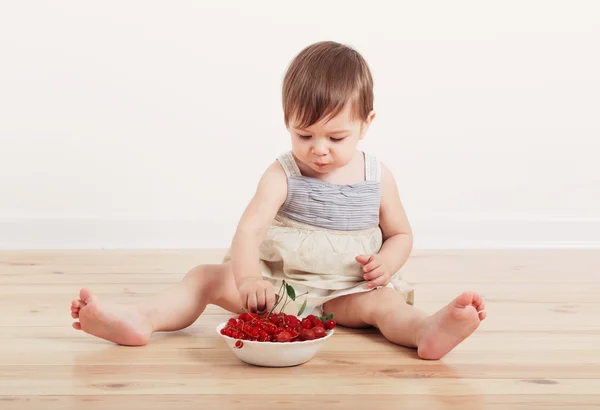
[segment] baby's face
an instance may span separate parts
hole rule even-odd
[[[373,112],[366,121],[351,119],[350,105],[347,105],[339,114],[328,121],[323,120],[306,128],[298,128],[293,119],[290,121],[289,128],[292,140],[292,152],[300,161],[317,173],[324,174],[348,164],[356,153],[357,144],[364,136],[374,116]]]

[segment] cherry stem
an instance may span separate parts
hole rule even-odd
[[[269,312],[266,317],[269,318],[271,314],[277,306],[281,301],[281,296],[273,306]],[[280,294],[286,282],[283,280],[280,288],[278,292],[278,296]],[[286,294],[287,296],[287,293]]]

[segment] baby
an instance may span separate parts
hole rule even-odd
[[[417,349],[419,357],[432,360],[440,359],[476,330],[486,315],[482,298],[474,292],[464,292],[432,316],[415,309],[413,290],[399,274],[412,249],[413,237],[393,176],[387,167],[373,156],[356,149],[375,117],[373,109],[373,81],[368,65],[360,54],[350,47],[333,42],[319,42],[303,49],[290,64],[283,82],[282,98],[285,124],[291,137],[291,150],[277,158],[265,171],[258,184],[255,194],[242,215],[223,263],[197,266],[187,273],[181,282],[138,305],[123,308],[102,305],[89,290],[84,288],[70,306],[74,328],[121,345],[138,346],[147,344],[153,332],[180,330],[193,324],[210,303],[237,314],[246,309],[253,312],[263,312],[272,309],[283,280],[303,296],[287,306],[286,313],[297,313],[299,304],[308,303],[303,314],[334,315],[338,325],[349,327],[374,326],[392,343]]]

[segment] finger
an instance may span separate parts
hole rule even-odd
[[[376,261],[372,261],[367,264],[363,266],[363,271],[366,272],[370,272],[380,267],[380,263]]]
[[[240,294],[240,302],[241,306],[243,309],[247,309],[248,307],[248,295],[244,294]]]
[[[373,280],[378,278],[385,273],[384,272],[382,269],[377,269],[363,275],[364,279],[367,280]]]
[[[256,294],[257,294],[257,311],[260,312],[264,312],[266,303],[266,289],[259,289]]]
[[[368,263],[370,260],[372,256],[373,255],[359,255],[355,257],[355,259],[356,261],[363,265]]]
[[[252,313],[256,313],[257,307],[257,292],[252,292],[248,294],[248,310]]]
[[[389,281],[388,280],[387,275],[382,275],[377,278],[373,280],[368,282],[368,286],[371,288],[377,287],[380,286],[385,286],[387,285]]]

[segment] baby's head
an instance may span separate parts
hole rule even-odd
[[[373,108],[373,80],[367,63],[359,53],[350,47],[334,42],[319,42],[306,47],[292,61],[284,78],[282,97],[285,123],[292,137],[292,151],[299,160],[318,173],[325,173],[348,164],[355,155],[358,142],[363,138],[375,115]]]

